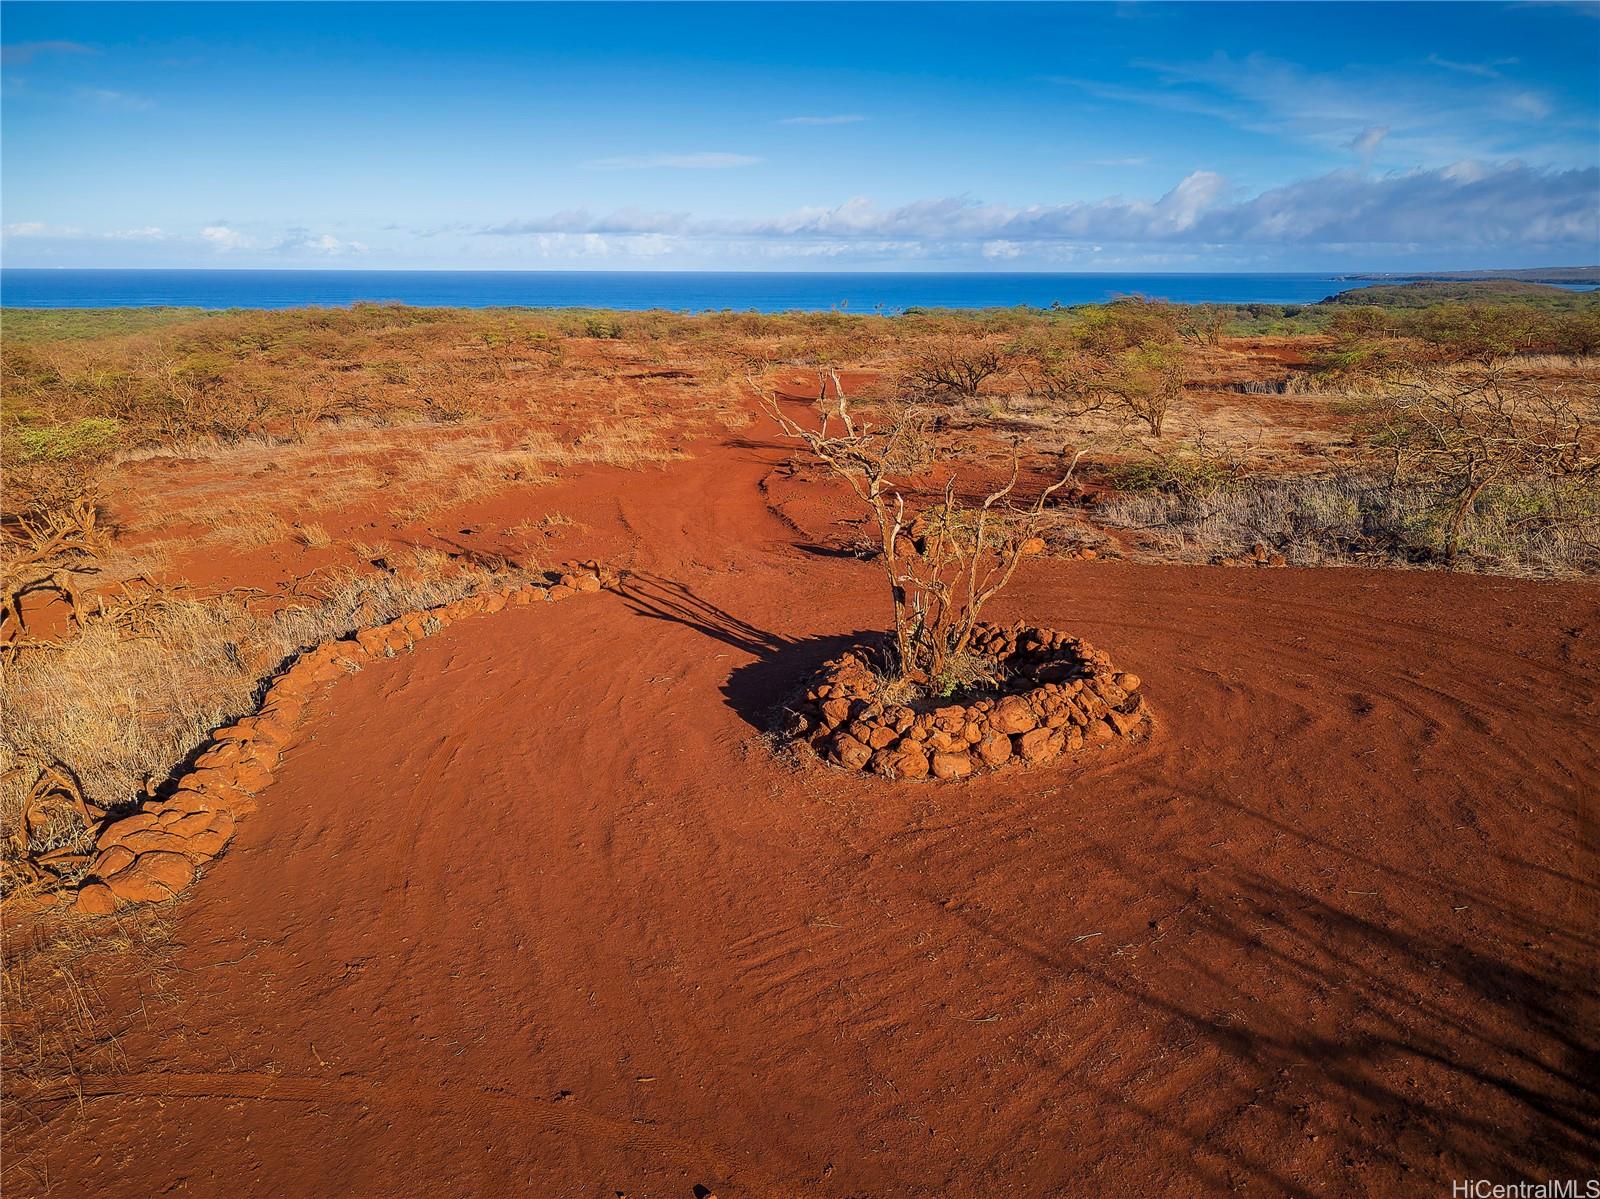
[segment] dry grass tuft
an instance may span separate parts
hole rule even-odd
[[[434,606],[507,580],[513,571],[418,550],[403,567],[384,574],[339,573],[314,600],[263,613],[236,599],[170,597],[135,626],[108,619],[89,619],[77,635],[53,650],[34,652],[12,665],[0,683],[0,699],[10,716],[0,737],[0,826],[12,837],[3,866],[7,891],[25,877],[21,857],[86,846],[90,830],[82,819],[59,819],[31,832],[23,826],[29,791],[42,771],[59,768],[71,777],[88,803],[107,812],[130,806],[159,784],[217,728],[254,708],[262,685],[288,657],[303,649],[412,610]]]
[[[1126,491],[1094,511],[1095,523],[1131,535],[1139,556],[1157,560],[1202,563],[1242,553],[1259,541],[1284,555],[1291,565],[1435,566],[1447,563],[1446,528],[1435,493],[1425,486],[1395,482],[1381,473],[1353,469],[1285,479],[1255,477]],[[1484,572],[1529,577],[1565,577],[1600,572],[1600,492],[1523,478],[1484,492],[1463,527],[1457,562]]]

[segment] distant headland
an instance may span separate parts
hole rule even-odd
[[[1382,273],[1369,273],[1338,275],[1338,279],[1362,281],[1472,281],[1507,280],[1534,283],[1563,284],[1589,284],[1600,285],[1600,265],[1517,269],[1442,272]]]

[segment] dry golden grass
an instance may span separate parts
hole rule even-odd
[[[360,574],[344,570],[323,585],[315,598],[266,611],[230,597],[169,599],[134,629],[106,620],[92,620],[56,649],[32,651],[10,666],[0,684],[0,700],[9,716],[0,739],[0,826],[17,831],[27,791],[41,769],[57,764],[73,775],[88,802],[106,811],[126,807],[162,781],[218,727],[252,710],[263,682],[296,651],[412,610],[438,605],[512,577],[513,572],[420,549],[393,572]],[[73,820],[59,821],[31,840],[33,852],[86,845],[90,830]],[[8,890],[18,884],[17,846],[11,843],[0,861]]]

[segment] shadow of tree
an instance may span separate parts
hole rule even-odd
[[[1010,920],[1003,911],[971,904],[953,912],[972,930],[1054,972],[1073,975],[1147,1010],[1178,1038],[1196,1037],[1210,1044],[1227,1065],[1214,1078],[1219,1092],[1236,1092],[1240,1108],[1265,1109],[1279,1128],[1303,1128],[1310,1104],[1328,1104],[1342,1120],[1337,1132],[1347,1158],[1376,1160],[1413,1179],[1445,1163],[1469,1177],[1518,1178],[1537,1166],[1541,1177],[1588,1177],[1600,1155],[1600,1113],[1593,1081],[1600,1076],[1600,1026],[1595,1025],[1594,971],[1581,950],[1539,955],[1534,966],[1488,950],[1496,938],[1532,931],[1516,911],[1482,908],[1493,900],[1478,892],[1399,878],[1401,910],[1377,919],[1258,869],[1177,855],[1171,876],[1205,877],[1204,892],[1164,882],[1109,846],[1095,842],[1082,846],[1084,859],[1167,894],[1183,925],[1183,949],[1149,976],[1074,946],[1071,935],[1043,935],[1032,911]],[[1441,899],[1476,910],[1497,936],[1448,937],[1407,913],[1434,909]],[[1276,1171],[1266,1156],[1236,1142],[1223,1156],[1282,1194],[1317,1193]],[[1570,926],[1540,928],[1539,935],[1567,946],[1584,946],[1593,930],[1576,911]],[[1171,1114],[1143,1113],[1149,1121],[1202,1146]],[[1318,1016],[1334,995],[1353,1014],[1340,1024]],[[1132,1109],[1129,1097],[1099,1089],[1102,1098]],[[933,903],[947,890],[939,885],[926,893]],[[1222,1148],[1206,1137],[1208,1154]]]
[[[803,683],[822,663],[864,640],[882,633],[862,630],[847,633],[791,638],[761,629],[698,596],[684,584],[653,575],[634,572],[622,580],[616,590],[633,612],[646,618],[680,624],[751,656],[754,660],[733,670],[721,689],[726,704],[750,726],[764,733],[780,724],[789,702]]]

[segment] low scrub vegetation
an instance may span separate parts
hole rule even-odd
[[[425,555],[396,570],[394,552],[357,554],[336,513],[368,496],[394,519],[426,521],[515,485],[535,485],[574,465],[635,467],[677,458],[693,433],[746,420],[750,376],[837,370],[864,381],[812,452],[868,470],[868,501],[883,524],[905,662],[938,689],[961,673],[962,633],[1023,554],[1045,541],[1122,554],[1210,561],[1262,541],[1294,563],[1381,562],[1555,575],[1600,570],[1595,444],[1600,304],[1592,294],[1505,299],[1462,296],[1424,307],[1361,303],[1182,307],[1135,297],[1084,308],[867,315],[412,309],[388,304],[278,312],[122,311],[6,314],[0,361],[7,471],[4,782],[0,802],[15,879],[25,858],[82,847],[83,813],[64,801],[31,827],[21,817],[28,793],[51,770],[92,810],[110,810],[160,782],[211,727],[247,708],[260,679],[298,646],[479,585],[503,563]],[[117,559],[127,522],[171,503],[135,494],[107,507],[105,488],[145,461],[182,454],[184,463],[226,463],[170,537],[232,554],[278,544],[346,560],[345,576],[321,575],[315,595],[201,595],[154,569],[156,542]],[[913,446],[962,470],[982,491],[929,494],[900,514],[898,486],[870,493],[913,469]],[[1080,446],[1093,495],[1060,484],[1062,444]],[[24,609],[54,596],[66,622],[35,642]],[[556,531],[522,519],[529,538]]]
[[[1502,364],[1388,373],[1376,381],[1358,405],[1355,455],[1337,468],[1287,478],[1247,466],[1243,458],[1199,443],[1125,462],[1108,475],[1118,494],[1096,516],[1110,527],[1142,533],[1148,545],[1183,560],[1208,560],[1238,552],[1239,547],[1262,542],[1302,565],[1347,561],[1459,565],[1508,573],[1552,575],[1600,572],[1600,445],[1589,409],[1560,386],[1509,375]]]

